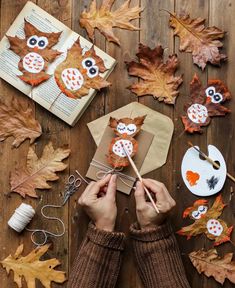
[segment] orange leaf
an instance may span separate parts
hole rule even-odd
[[[125,64],[127,64],[128,73],[133,76],[140,77],[143,81],[134,84],[129,87],[130,90],[138,96],[151,95],[156,99],[156,97],[159,101],[163,101],[168,104],[174,104],[175,100],[179,93],[178,88],[183,81],[181,76],[174,77],[174,74],[178,66],[178,59],[176,54],[171,55],[165,63],[163,61],[163,55],[164,51],[161,46],[157,46],[156,48],[152,49],[140,43],[139,48],[139,52],[136,54],[139,59],[139,64],[133,61]]]
[[[31,108],[24,109],[18,100],[14,98],[9,106],[6,105],[0,102],[0,141],[4,141],[4,140],[12,135],[15,139],[12,144],[13,147],[19,147],[21,143],[25,141],[26,139],[30,139],[30,143],[32,143],[41,135],[42,131],[40,123],[34,119],[33,113]]]
[[[214,26],[212,27],[204,27],[205,19],[199,18],[191,19],[189,15],[184,15],[179,17],[175,14],[170,13],[170,17],[169,21],[170,25],[174,30],[174,35],[180,36],[180,51],[183,51],[192,53],[193,59],[194,64],[198,65],[203,71],[206,66],[207,62],[209,62],[214,65],[220,65],[220,62],[227,59],[226,55],[220,53],[219,48],[223,47],[223,43],[218,39],[223,39],[225,32]]]
[[[14,256],[10,255],[6,258],[0,262],[9,275],[11,269],[14,273],[14,281],[19,288],[22,287],[22,278],[24,277],[28,288],[35,288],[35,283],[36,279],[40,280],[41,284],[46,288],[51,288],[51,282],[64,283],[66,279],[65,276],[65,272],[53,269],[61,263],[55,258],[42,261],[40,261],[41,256],[45,254],[49,248],[49,244],[36,248],[32,251],[26,256],[22,256],[23,248],[23,243],[17,249]]]
[[[38,197],[34,189],[49,189],[52,187],[46,181],[54,181],[59,178],[56,174],[56,172],[66,170],[67,165],[62,162],[62,160],[68,157],[70,153],[70,149],[65,149],[59,148],[55,150],[54,149],[51,142],[46,145],[43,151],[41,158],[38,158],[34,151],[32,147],[29,147],[27,158],[27,167],[20,169],[16,169],[14,173],[11,173],[10,181],[11,187],[11,192],[19,193],[23,197],[28,196],[36,198]]]
[[[212,276],[215,280],[221,284],[223,284],[226,278],[230,281],[235,284],[235,262],[231,260],[233,257],[233,253],[227,253],[223,258],[219,257],[217,252],[216,249],[212,249],[208,251],[198,250],[200,251],[194,251],[189,254],[189,257],[193,265],[197,270],[200,274],[202,273],[206,275],[207,277],[211,277]]]
[[[80,17],[80,23],[81,27],[85,28],[87,32],[90,39],[94,40],[94,32],[96,28],[106,37],[108,41],[111,41],[119,45],[120,45],[119,39],[115,36],[113,32],[113,28],[115,27],[128,30],[141,30],[138,28],[131,24],[130,21],[136,19],[140,18],[139,15],[143,9],[137,6],[133,7],[129,7],[131,0],[126,1],[116,10],[112,12],[110,11],[112,7],[115,0],[103,0],[103,1],[99,9],[97,9],[97,4],[96,0],[93,0],[91,3],[88,11],[83,11]]]

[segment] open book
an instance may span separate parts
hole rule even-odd
[[[27,2],[23,9],[17,17],[5,35],[14,37],[24,38],[24,21],[26,20],[37,28],[38,30],[49,33],[54,32],[62,32],[58,42],[52,49],[64,52],[51,63],[49,63],[46,73],[52,76],[46,81],[41,83],[37,86],[33,87],[21,80],[18,76],[22,75],[22,73],[18,68],[18,64],[20,60],[20,57],[8,48],[10,47],[9,41],[6,36],[4,36],[0,43],[0,77],[12,85],[45,108],[70,125],[73,126],[81,116],[96,94],[96,90],[90,88],[88,95],[78,99],[70,98],[63,94],[56,82],[54,76],[54,72],[57,66],[66,59],[67,50],[71,48],[75,41],[79,38],[81,47],[83,48],[83,53],[91,48],[93,44],[78,34],[73,31],[32,2]],[[98,48],[99,47],[94,46],[96,54],[102,59],[107,70],[99,76],[105,79],[109,76],[116,63],[115,59],[114,59]]]

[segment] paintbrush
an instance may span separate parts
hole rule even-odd
[[[215,167],[218,169],[220,168],[220,165],[207,156],[206,154],[196,147],[189,141],[188,140],[188,145],[192,147],[203,157],[210,163]],[[227,172],[226,175],[227,173],[228,178],[230,178],[235,184],[235,179],[232,175]]]
[[[143,183],[143,179],[140,174],[134,162],[130,156],[128,151],[126,149],[122,142],[121,141],[121,145],[131,165],[138,178],[143,185],[143,187],[148,197],[157,213],[159,214],[160,212],[155,203],[150,193],[146,187],[145,187]]]

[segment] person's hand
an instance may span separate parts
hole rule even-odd
[[[96,182],[91,182],[87,187],[79,199],[78,202],[84,209],[88,215],[94,223],[97,228],[108,231],[112,231],[114,230],[117,213],[116,198],[116,175],[109,174],[104,178]]]
[[[139,181],[137,182],[135,194],[136,204],[136,208],[137,218],[141,229],[148,228],[154,228],[162,224],[165,219],[167,214],[176,204],[174,200],[170,195],[167,189],[163,183],[150,179],[143,179],[143,184]],[[156,199],[156,205],[160,212],[161,213],[157,213],[152,204],[148,202],[148,198],[146,198],[146,194],[144,190],[144,185],[151,192],[155,195]]]

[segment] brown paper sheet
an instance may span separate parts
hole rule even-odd
[[[104,116],[89,123],[88,122],[88,127],[98,147],[101,140],[104,131],[108,124],[110,116],[117,118],[129,117],[133,118],[142,115],[147,115],[144,123],[142,127],[143,130],[153,134],[154,138],[146,156],[140,170],[140,174],[143,175],[152,171],[164,165],[166,161],[171,140],[174,128],[172,120],[168,117],[158,112],[151,109],[144,105],[137,102],[133,102],[127,105]]]
[[[140,170],[147,153],[150,147],[154,137],[151,133],[141,130],[135,138],[138,142],[138,149],[137,153],[133,158],[134,161],[138,170]],[[110,127],[107,127],[104,133],[100,143],[93,158],[95,160],[110,167],[111,170],[113,168],[108,164],[106,156],[108,153],[109,146],[112,139],[115,135],[113,131]],[[121,173],[128,175],[134,178],[135,180],[123,179],[128,185],[124,184],[118,176],[117,186],[117,190],[124,193],[129,195],[136,179],[136,176],[132,167],[128,166],[123,169]],[[86,177],[96,181],[98,180],[97,173],[100,169],[91,165],[90,166],[87,172]]]

